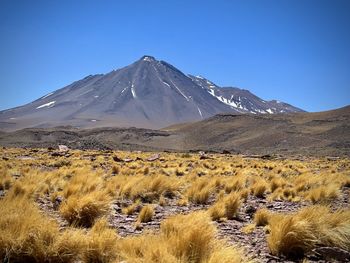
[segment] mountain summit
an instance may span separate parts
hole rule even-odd
[[[221,88],[203,77],[187,75],[165,61],[158,61],[152,56],[145,55],[137,61],[126,67],[104,74],[90,75],[63,88],[48,94],[26,105],[0,112],[0,128],[10,130],[28,127],[51,127],[65,125],[70,125],[76,127],[100,127],[105,126],[159,128],[177,123],[203,119],[219,113],[250,113],[254,114],[261,113],[271,114],[275,113],[298,112],[302,110],[285,103],[274,101],[265,101],[247,91],[236,88]]]

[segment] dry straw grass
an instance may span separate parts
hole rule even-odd
[[[146,223],[151,221],[154,215],[154,209],[152,205],[145,205],[141,210],[138,217],[138,221],[142,223]]]
[[[268,245],[272,253],[276,255],[285,255],[294,258],[300,258],[307,252],[314,248],[318,245],[323,246],[334,246],[349,250],[350,246],[350,210],[342,211],[340,210],[336,212],[332,213],[328,207],[322,206],[312,206],[303,209],[294,214],[288,215],[284,215],[280,214],[272,216],[269,220],[270,233],[267,238]]]
[[[258,226],[266,226],[269,222],[269,218],[271,217],[271,213],[265,208],[264,208],[257,210],[255,214],[254,213],[254,218],[253,220],[257,227]]]
[[[238,156],[212,155],[210,159],[202,160],[195,154],[162,153],[162,160],[145,161],[152,154],[132,152],[71,151],[72,156],[53,158],[46,150],[0,149],[0,153],[9,158],[0,160],[0,190],[4,197],[0,197],[0,257],[13,262],[150,262],[183,262],[247,262],[241,251],[215,238],[216,229],[211,220],[220,221],[236,219],[242,203],[258,198],[265,198],[269,201],[278,200],[287,200],[291,202],[307,201],[318,205],[306,208],[294,214],[274,214],[265,209],[258,210],[254,216],[254,224],[248,225],[241,230],[250,233],[257,226],[265,226],[270,232],[267,239],[272,254],[298,257],[318,246],[335,246],[349,250],[349,211],[338,211],[333,213],[324,205],[340,200],[349,184],[350,162],[346,159],[330,161],[325,159],[291,160],[273,160],[245,159]],[[112,218],[117,211],[111,209],[113,203],[121,204],[122,212],[134,218],[140,210],[137,226],[141,227],[153,217],[153,206],[160,204],[165,209],[173,205],[193,207],[201,207],[207,211],[181,216],[176,216],[162,222],[160,232],[156,234],[142,234],[137,237],[120,238],[108,225],[106,218]],[[49,217],[44,208],[39,209],[38,204],[43,200],[50,202],[64,220],[71,224],[61,229],[57,222]],[[114,162],[113,155],[136,160],[131,162]],[[23,160],[16,157],[27,155],[33,158]]]
[[[129,262],[158,262],[161,258],[161,262],[209,262],[213,263],[220,262],[248,262],[240,250],[234,247],[229,247],[222,241],[217,240],[215,237],[216,228],[211,224],[209,216],[202,212],[197,212],[185,216],[181,215],[170,218],[164,221],[161,225],[160,234],[156,235],[151,234],[138,237],[132,237],[121,240],[118,244],[122,258]]]
[[[241,199],[240,194],[236,192],[233,192],[228,195],[219,199],[214,205],[210,207],[208,211],[210,216],[211,216],[212,220],[219,221],[224,219],[225,218],[230,220],[236,217],[240,206],[241,204]]]

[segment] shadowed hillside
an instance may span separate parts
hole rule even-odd
[[[63,127],[44,129],[25,129],[8,133],[4,132],[0,133],[0,142],[1,146],[24,147],[55,147],[59,144],[65,144],[72,148],[83,149],[111,149],[134,150],[161,151],[165,150],[172,151],[188,151],[195,150],[216,151],[220,152],[226,150],[235,153],[258,154],[300,154],[323,155],[350,155],[350,106],[335,110],[316,113],[303,113],[272,115],[221,114],[202,121],[171,126],[162,130],[155,130],[131,128],[101,128],[80,130],[75,128]]]

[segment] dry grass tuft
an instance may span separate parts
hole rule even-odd
[[[154,215],[154,209],[152,205],[145,205],[141,210],[138,217],[138,221],[144,223],[150,222],[152,219]]]
[[[118,254],[117,247],[118,236],[114,229],[109,228],[106,219],[102,218],[97,221],[91,229],[87,236],[87,244],[85,252],[83,256],[83,261],[88,263],[89,262],[93,263],[94,262],[114,262],[117,258]]]
[[[339,187],[335,185],[329,185],[325,186],[321,186],[310,190],[307,192],[306,200],[307,199],[311,201],[315,204],[316,203],[325,203],[333,200],[339,197]]]
[[[80,226],[87,227],[91,227],[97,219],[107,214],[109,210],[109,200],[104,192],[91,192],[93,193],[86,194],[82,196],[77,196],[75,195],[71,196],[61,204],[60,209],[61,214],[70,224]]]
[[[190,188],[188,189],[187,194],[188,200],[194,203],[199,204],[205,204],[207,203],[210,196],[213,191],[213,186],[210,181],[210,180],[202,178],[193,182]]]
[[[269,219],[270,233],[267,239],[269,248],[274,255],[285,255],[292,258],[301,258],[304,254],[312,249],[317,245],[324,246],[333,246],[342,248],[348,250],[350,246],[350,211],[339,211],[332,213],[326,206],[312,206],[303,209],[296,214],[288,215],[274,215]]]
[[[107,214],[110,207],[111,198],[106,190],[104,182],[101,175],[97,173],[93,173],[89,170],[85,169],[75,170],[75,175],[68,181],[62,192],[64,199],[60,206],[59,210],[61,214],[70,224],[85,227],[91,227],[97,219]]]
[[[253,195],[257,197],[262,198],[264,197],[264,194],[267,189],[267,185],[266,182],[261,180],[262,181],[259,181],[253,184],[251,188],[252,190]]]
[[[212,220],[219,221],[223,220],[223,218],[226,218],[230,220],[236,217],[237,215],[238,210],[241,204],[241,201],[240,196],[237,192],[233,192],[228,195],[228,196],[220,198],[214,205],[209,208],[208,212]]]
[[[250,234],[251,233],[255,230],[256,226],[256,224],[248,224],[242,228],[241,231],[246,234]]]
[[[208,212],[212,220],[217,221],[221,221],[226,215],[225,205],[224,202],[221,201],[216,203],[208,209]]]
[[[1,200],[0,207],[0,212],[2,216],[0,218],[0,258],[16,262],[70,262],[80,254],[85,244],[80,237],[80,232],[67,230],[63,234],[59,235],[59,229],[57,223],[43,216],[30,200],[26,199]],[[79,237],[77,238],[77,232]]]
[[[270,216],[271,213],[265,208],[261,208],[263,209],[258,209],[254,215],[254,220],[253,220],[257,227],[258,226],[266,226],[268,224]]]
[[[240,195],[236,193],[232,193],[226,198],[225,199],[225,211],[227,219],[232,219],[236,217],[238,210],[241,204]]]
[[[147,153],[137,152],[122,152],[80,151],[72,150],[69,157],[53,157],[46,150],[12,149],[1,149],[0,153],[7,158],[0,159],[0,258],[10,262],[183,262],[193,262],[213,263],[220,262],[247,262],[240,251],[216,239],[214,222],[210,220],[223,221],[235,218],[242,202],[253,199],[250,195],[269,200],[308,201],[319,204],[326,204],[340,200],[343,207],[344,192],[348,191],[350,166],[348,157],[330,161],[326,159],[289,160],[265,160],[244,158],[240,156],[211,154],[210,159],[200,160],[197,154],[185,155],[174,153],[164,153],[161,160],[149,162]],[[292,214],[272,214],[265,209],[257,210],[253,222],[240,230],[250,234],[258,225],[269,231],[268,242],[272,254],[299,257],[318,246],[339,247],[349,251],[350,243],[349,211],[330,212],[329,208],[322,206],[313,206]],[[206,211],[171,218],[162,222],[160,231],[154,234],[142,234],[136,237],[119,238],[114,229],[109,228],[106,219],[112,211],[111,201],[123,207],[122,212],[131,215],[140,212],[135,227],[139,230],[144,230],[145,222],[153,219],[152,205],[158,204],[167,209],[174,205],[186,206],[191,202],[189,209],[201,207]],[[46,215],[50,200],[55,209],[69,222],[70,226],[61,226],[50,218],[51,212]],[[118,163],[111,159],[114,154],[125,160],[130,159],[135,161]],[[24,155],[31,158],[17,158]]]
[[[209,218],[206,213],[201,212],[197,212],[187,215],[177,215],[162,222],[159,235],[145,235],[138,237],[130,237],[125,239],[118,243],[121,254],[121,258],[128,262],[161,262],[177,262],[183,263],[188,262],[198,263],[203,262],[209,262],[213,263],[220,262],[248,262],[239,249],[233,247],[229,247],[224,242],[220,241],[215,238],[216,229],[211,223]]]
[[[141,210],[141,204],[140,200],[136,200],[134,203],[122,209],[122,212],[127,215],[131,215],[138,210],[138,212],[140,208]]]

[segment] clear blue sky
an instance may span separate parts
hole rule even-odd
[[[350,0],[293,0],[189,1],[152,0],[142,1],[36,1],[0,0],[0,109],[9,108],[27,103],[49,92],[69,84],[90,74],[103,73],[128,65],[145,54],[152,55],[159,59],[167,61],[186,73],[203,75],[219,85],[240,87],[249,90],[264,99],[276,99],[285,101],[309,111],[318,111],[336,108],[350,104]]]

